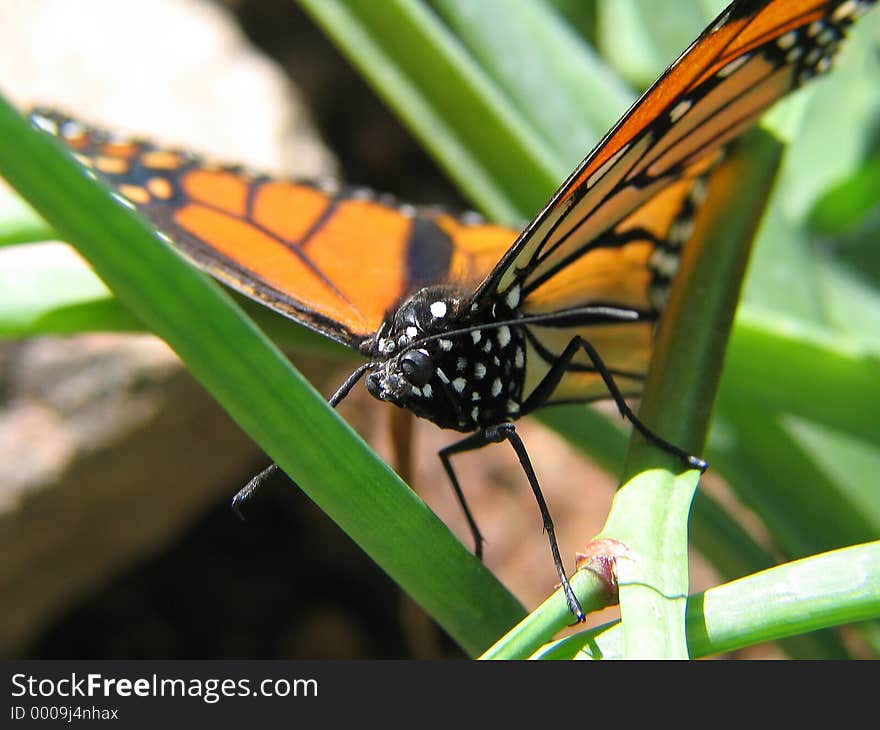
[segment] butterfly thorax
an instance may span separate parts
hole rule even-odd
[[[466,295],[446,287],[428,287],[417,292],[392,311],[374,337],[372,355],[379,366],[366,379],[367,388],[374,397],[406,409],[443,427],[468,432],[514,419],[520,414],[525,367],[524,335],[521,327],[505,323],[516,319],[517,315],[502,299],[474,307]]]

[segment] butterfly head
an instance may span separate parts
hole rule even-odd
[[[366,378],[367,389],[374,397],[406,409],[441,426],[467,432],[518,415],[523,368],[523,340],[518,328],[507,326],[497,320],[512,316],[512,312],[493,307],[487,312],[472,310],[468,297],[445,287],[427,287],[406,300],[389,315],[373,339],[373,371]]]
[[[444,386],[443,362],[447,353],[452,349],[452,342],[437,336],[453,327],[460,314],[463,298],[445,287],[430,287],[421,290],[404,301],[388,316],[374,338],[372,355],[376,363],[376,370],[366,377],[367,390],[375,397],[413,411],[418,415],[433,419],[431,415],[436,408],[432,402]]]

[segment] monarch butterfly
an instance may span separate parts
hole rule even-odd
[[[106,177],[121,198],[142,211],[188,258],[222,282],[334,340],[358,350],[368,358],[329,400],[334,407],[364,376],[369,393],[446,428],[470,434],[439,453],[471,528],[480,555],[482,540],[451,464],[452,455],[506,439],[514,447],[538,501],[556,567],[571,610],[579,621],[585,616],[566,579],[549,513],[527,453],[513,422],[538,408],[560,402],[585,402],[612,395],[622,415],[647,437],[697,469],[706,464],[653,433],[630,411],[623,396],[638,394],[651,352],[651,339],[676,270],[680,249],[692,236],[692,222],[722,150],[775,101],[816,74],[827,71],[847,27],[875,0],[735,0],[651,86],[568,178],[522,234],[468,217],[458,219],[437,210],[409,206],[356,188],[268,178],[238,168],[212,166],[184,152],[163,149],[146,142],[121,140],[52,111],[35,111],[34,124],[63,138],[85,163]],[[259,476],[241,492],[245,496],[259,481]]]

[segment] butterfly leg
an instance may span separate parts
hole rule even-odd
[[[585,620],[584,612],[570,585],[562,562],[553,524],[549,510],[527,452],[523,443],[512,423],[504,423],[496,426],[492,426],[442,450],[439,454],[458,498],[464,509],[477,543],[477,556],[481,558],[481,546],[482,538],[464,500],[463,494],[451,464],[449,457],[453,454],[477,449],[490,443],[499,443],[506,440],[510,443],[516,454],[525,473],[539,506],[544,530],[548,537],[553,558],[564,594],[570,610],[579,623]]]
[[[522,412],[526,413],[544,404],[558,385],[578,350],[582,350],[586,353],[596,370],[602,378],[622,417],[630,421],[635,429],[656,446],[680,459],[686,466],[704,471],[709,467],[704,460],[692,455],[658,435],[647,426],[633,413],[616,384],[612,375],[594,347],[587,341],[579,336],[575,336],[542,380],[522,406]]]
[[[278,465],[273,462],[269,466],[254,477],[234,496],[231,502],[231,508],[241,520],[245,519],[244,515],[242,511],[242,507],[253,495],[256,490],[279,469]]]
[[[438,455],[451,483],[459,503],[462,508],[472,534],[475,545],[475,556],[482,561],[484,539],[469,507],[457,477],[451,463],[451,456],[456,453],[460,453],[478,449],[490,443],[485,437],[484,433],[481,431],[440,450]]]

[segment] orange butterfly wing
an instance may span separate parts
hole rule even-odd
[[[517,236],[517,231],[486,223],[476,215],[458,219],[438,209],[408,205],[364,189],[340,187],[331,181],[323,183],[276,179],[233,167],[213,166],[187,152],[162,149],[148,142],[117,139],[57,112],[38,109],[30,115],[37,125],[63,138],[83,163],[102,174],[117,192],[137,207],[172,243],[198,266],[232,288],[340,342],[354,346],[377,330],[389,310],[401,299],[426,285],[448,283],[473,287],[485,277]]]
[[[83,164],[101,173],[125,199],[137,206],[175,246],[206,272],[236,290],[332,338],[353,346],[378,328],[385,315],[399,299],[424,286],[447,283],[472,288],[491,271],[517,237],[514,230],[484,223],[471,216],[460,219],[439,210],[401,204],[390,197],[356,189],[336,189],[333,183],[280,180],[248,173],[238,168],[208,167],[200,158],[185,152],[163,149],[143,141],[120,140],[58,112],[41,110],[31,113],[35,123],[65,140]],[[529,314],[600,301],[610,301],[656,315],[661,309],[682,242],[681,219],[689,219],[697,205],[688,196],[709,167],[702,162],[621,222],[613,232],[539,286],[527,301]],[[637,392],[651,353],[654,315],[640,322],[582,329],[581,335],[597,342],[625,392]],[[546,372],[548,353],[558,354],[570,338],[570,331],[535,328],[541,342],[529,368],[534,378]],[[601,379],[592,372],[566,376],[560,389],[562,396],[577,391],[582,397],[597,398],[606,395]]]
[[[478,290],[477,300],[519,285],[527,297],[531,281],[559,268],[561,262],[572,260],[630,213],[676,180],[690,165],[717,151],[748,128],[769,106],[815,74],[827,71],[848,25],[873,4],[875,0],[736,0],[724,11],[631,108],[563,184]]]
[[[875,0],[736,0],[646,92],[579,166],[522,234],[470,218],[459,219],[432,208],[418,208],[365,190],[259,176],[235,167],[211,167],[195,156],[141,142],[118,140],[54,112],[37,112],[33,118],[41,126],[65,139],[82,161],[102,173],[122,196],[134,203],[186,256],[220,281],[331,338],[355,347],[374,333],[399,301],[426,285],[449,284],[474,293],[474,301],[517,288],[523,314],[548,313],[584,305],[605,304],[639,313],[638,321],[578,328],[528,326],[526,397],[575,333],[594,344],[625,393],[637,393],[651,354],[654,323],[662,310],[681,246],[689,238],[701,191],[724,145],[753,123],[762,111],[814,73],[826,70],[847,25]],[[555,392],[553,400],[589,400],[607,395],[606,388],[583,355],[577,356]]]

